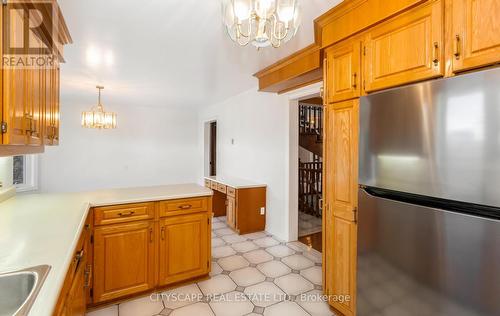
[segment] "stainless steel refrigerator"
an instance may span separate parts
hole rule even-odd
[[[360,109],[358,247],[357,278],[357,308],[359,316],[376,315],[500,315],[500,68],[450,78],[420,83],[377,93],[361,98]]]

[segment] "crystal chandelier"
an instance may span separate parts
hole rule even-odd
[[[81,125],[86,128],[105,129],[112,129],[116,128],[116,114],[113,112],[108,112],[104,111],[103,105],[101,103],[101,90],[105,88],[102,86],[96,86],[99,92],[98,100],[98,104],[94,107],[90,111],[82,113],[82,120]]]
[[[224,24],[231,39],[243,47],[250,43],[258,48],[270,46],[277,48],[282,44],[290,40],[296,33],[300,24],[300,10],[298,0],[223,0],[223,18]]]

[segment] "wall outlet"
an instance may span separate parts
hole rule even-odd
[[[261,207],[260,210],[260,215],[265,215],[265,207]]]

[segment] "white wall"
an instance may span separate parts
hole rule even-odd
[[[224,175],[262,182],[268,184],[267,197],[266,230],[280,238],[285,240],[289,239],[288,220],[288,186],[287,177],[288,167],[287,162],[289,158],[288,148],[289,130],[289,103],[288,98],[274,94],[258,92],[256,87],[217,104],[200,110],[198,126],[200,143],[200,153],[199,166],[203,167],[203,156],[204,122],[217,119],[217,175]],[[230,143],[234,138],[234,144]]]
[[[60,145],[55,147],[46,147],[46,152],[40,156],[40,189],[44,192],[70,192],[109,188],[158,185],[163,184],[199,182],[199,157],[197,119],[196,110],[166,106],[161,108],[141,107],[116,107],[112,109],[117,112],[118,128],[114,130],[101,130],[85,129],[80,126],[80,112],[90,107],[90,104],[73,104],[66,100],[61,110],[61,138]]]
[[[11,157],[0,157],[0,181],[2,184],[4,189],[5,188],[12,186],[13,180],[13,171],[12,173],[13,158]]]

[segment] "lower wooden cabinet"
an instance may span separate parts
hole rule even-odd
[[[91,258],[92,250],[90,246],[91,232],[92,214],[90,214],[87,219],[85,225],[74,252],[74,256],[71,262],[67,273],[55,308],[52,315],[59,316],[84,316],[88,302],[88,291],[90,287],[90,275],[89,264],[91,264]]]
[[[205,211],[204,213],[168,217],[160,220],[159,273],[159,285],[166,285],[189,279],[207,274],[210,268],[210,219]]]
[[[324,248],[327,265],[326,268],[326,282],[325,293],[329,299],[329,304],[344,315],[356,315],[356,286],[357,230],[357,223],[333,216],[331,211],[327,211],[329,218],[327,222],[331,231],[328,232],[328,237]]]
[[[94,237],[94,272],[93,295],[93,302],[97,303],[114,299],[137,293],[146,291],[155,287],[155,273],[156,265],[155,258],[156,250],[155,221],[139,221],[130,223],[109,225],[95,228]]]
[[[78,268],[67,298],[65,307],[64,308],[64,315],[73,316],[84,316],[86,313],[86,303],[87,305],[86,296],[86,290],[85,286],[86,274],[86,262],[82,262]]]
[[[173,284],[205,276],[210,272],[212,197],[207,196],[171,200],[95,207],[90,214],[94,216],[93,243],[93,252],[88,252],[93,258],[93,274],[87,269],[86,279],[92,288],[91,305],[100,305]]]

